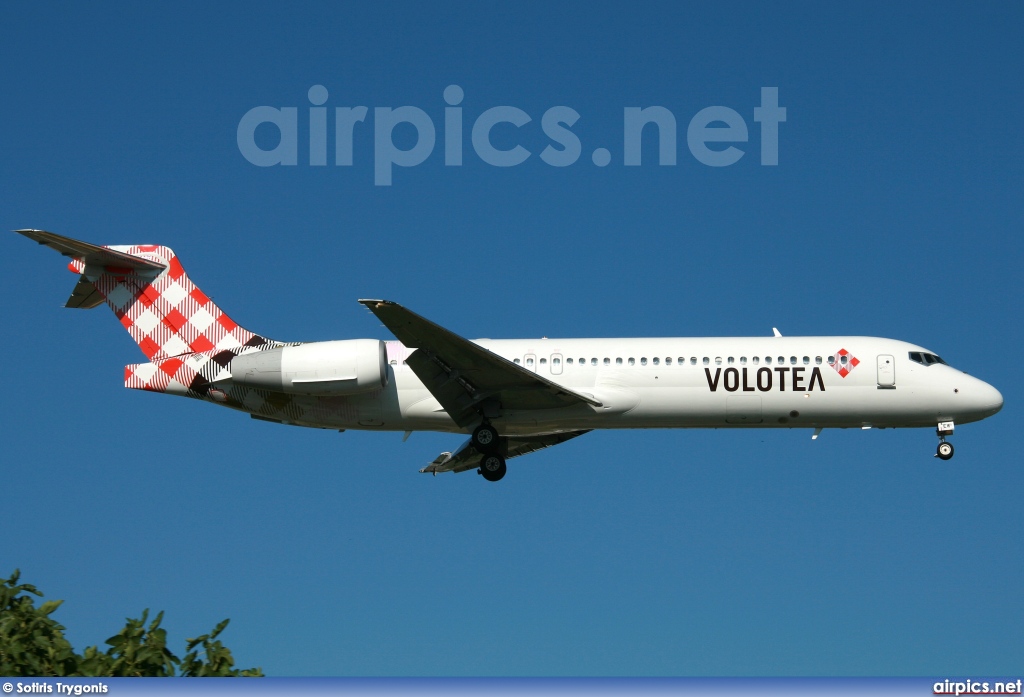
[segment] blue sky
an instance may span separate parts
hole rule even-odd
[[[1002,390],[1007,404],[997,417],[956,430],[956,458],[939,463],[930,430],[827,431],[814,443],[808,430],[599,432],[514,462],[502,484],[488,486],[473,474],[428,478],[415,470],[461,441],[457,436],[319,432],[268,424],[193,401],[124,390],[121,367],[143,357],[107,310],[61,310],[75,280],[57,255],[10,234],[3,245],[4,461],[0,573],[14,569],[65,604],[58,613],[76,647],[101,641],[144,608],[164,609],[175,646],[231,617],[225,639],[240,664],[278,675],[932,675],[1000,673],[1020,666],[1024,609],[1024,478],[1014,423],[1019,423],[1024,155],[1019,3],[824,6],[814,3],[708,5],[640,2],[610,11],[591,6],[365,5],[204,4],[76,6],[7,2],[0,11],[0,229],[41,228],[102,244],[160,243],[175,248],[193,279],[243,326],[282,341],[391,336],[355,299],[389,297],[466,336],[671,336],[865,333],[917,342]],[[438,143],[422,165],[395,169],[392,186],[374,186],[373,109],[408,105],[424,110],[438,129]],[[355,130],[352,167],[308,165],[307,91],[316,84],[328,88],[326,107],[368,106],[371,115]],[[244,113],[259,106],[298,107],[298,165],[258,168],[241,156],[235,133]],[[686,124],[709,105],[736,110],[750,130],[742,159],[727,168],[702,165],[687,150]],[[623,166],[623,108],[654,105],[671,110],[678,124],[677,164],[657,166],[657,143],[645,133],[642,166]],[[496,126],[495,146],[524,145],[532,155],[518,167],[492,167],[473,154],[469,131],[479,113],[506,104],[533,117],[524,127]],[[541,162],[543,113],[557,104],[575,108],[582,156],[564,169]],[[788,119],[779,127],[779,165],[761,166],[754,112],[763,86],[776,87]],[[464,89],[464,164],[444,166],[444,88]],[[400,148],[411,147],[415,132],[406,125],[393,133]],[[596,167],[590,153],[610,149],[611,165]]]

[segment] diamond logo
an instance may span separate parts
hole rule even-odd
[[[844,348],[841,348],[833,357],[831,362],[832,366],[841,377],[845,378],[860,362],[859,360]]]

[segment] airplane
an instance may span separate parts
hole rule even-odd
[[[80,277],[65,307],[87,309],[106,303],[139,346],[148,361],[125,366],[124,381],[127,388],[184,396],[249,413],[253,419],[314,428],[412,432],[435,431],[469,435],[458,449],[441,454],[421,470],[426,473],[476,471],[490,482],[504,478],[507,460],[565,442],[596,429],[701,428],[808,428],[815,440],[824,428],[935,428],[939,439],[936,458],[951,459],[954,425],[978,421],[999,412],[1004,402],[997,388],[952,367],[931,350],[898,340],[861,336],[783,337],[776,328],[770,337],[467,340],[396,303],[372,298],[359,300],[397,339],[359,339],[296,343],[276,341],[240,327],[191,281],[172,249],[160,245],[98,246],[38,229],[15,231],[72,259],[67,268]]]

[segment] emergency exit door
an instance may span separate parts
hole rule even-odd
[[[880,388],[895,388],[895,368],[894,357],[891,355],[878,355],[877,360],[877,383]]]

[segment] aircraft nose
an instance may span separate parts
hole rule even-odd
[[[985,386],[987,389],[988,408],[991,414],[994,414],[1001,410],[1004,402],[1001,393],[994,387],[986,383]]]
[[[977,385],[973,386],[971,403],[975,410],[981,413],[983,417],[993,415],[1001,410],[1003,403],[1003,397],[997,389],[989,384],[978,379]]]

